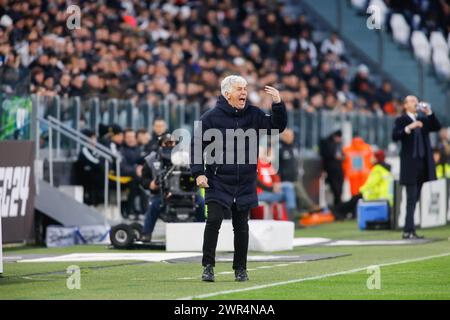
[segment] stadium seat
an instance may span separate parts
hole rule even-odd
[[[423,62],[428,63],[430,62],[431,56],[431,47],[426,36],[424,32],[417,30],[412,32],[411,39],[411,43],[416,57]]]
[[[410,27],[402,14],[393,14],[390,21],[390,25],[393,32],[393,37],[395,41],[401,44],[407,46],[409,43],[410,33]]]
[[[441,50],[437,49],[439,50],[434,50],[433,53],[432,57],[434,66],[438,74],[447,78],[450,78],[450,59],[447,51]]]
[[[364,10],[366,9],[366,5],[367,1],[365,0],[351,0],[351,2],[352,6],[360,10]]]
[[[449,47],[441,31],[432,31],[430,35],[430,43],[433,50],[442,50],[447,52],[448,54],[449,50]]]
[[[379,11],[381,20],[379,22],[380,25],[383,26],[386,24],[386,16],[389,10],[384,1],[382,0],[371,0],[369,4],[369,6],[376,6]]]

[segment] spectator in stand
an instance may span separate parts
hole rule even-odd
[[[358,68],[357,73],[352,81],[351,90],[357,94],[360,98],[364,98],[366,102],[371,101],[372,92],[373,86],[369,78],[369,68],[365,65],[360,65]]]
[[[255,4],[250,1],[203,1],[191,2],[180,0],[175,3],[159,1],[142,2],[132,0],[122,3],[114,1],[82,3],[81,29],[71,31],[64,27],[68,17],[64,7],[49,1],[35,0],[31,2],[17,3],[11,0],[4,0],[0,26],[0,70],[4,66],[9,55],[14,54],[20,62],[20,68],[27,72],[41,69],[45,73],[32,78],[31,93],[52,96],[56,95],[69,96],[134,99],[137,104],[147,103],[158,104],[165,100],[181,103],[199,102],[206,110],[219,93],[219,80],[232,73],[244,73],[246,78],[264,80],[254,84],[253,102],[264,99],[262,88],[269,83],[281,83],[287,75],[295,82],[305,81],[309,86],[305,96],[304,88],[301,100],[298,88],[288,87],[287,107],[293,109],[303,108],[313,111],[310,101],[315,94],[336,94],[348,81],[348,77],[336,76],[345,64],[345,47],[335,33],[324,41],[319,51],[311,36],[314,30],[303,14],[296,21],[289,17],[285,5],[272,6],[268,0],[260,0]],[[318,74],[317,64],[323,60],[331,65],[332,76],[324,80]],[[376,89],[372,89],[371,97],[364,97],[370,107]]]
[[[162,118],[156,118],[153,122],[152,130],[152,134],[149,147],[150,151],[157,151],[159,148],[159,138],[168,132],[167,128],[167,124],[165,120]]]
[[[145,128],[142,128],[138,130],[136,134],[137,138],[137,143],[140,150],[140,159],[141,157],[140,163],[144,164],[143,163],[143,160],[146,156],[150,154],[151,150],[151,146],[150,141],[151,141],[151,137],[149,133]]]
[[[386,104],[392,102],[394,98],[393,92],[392,91],[392,87],[391,83],[387,80],[384,80],[382,84],[381,88],[378,89],[376,95],[376,101],[378,101],[383,109],[384,110],[385,110]]]
[[[332,32],[334,33],[331,33],[330,37],[326,39],[322,42],[321,49],[320,49],[322,54],[332,53],[340,57],[344,56],[345,54],[345,47],[343,41],[339,38],[337,32]]]

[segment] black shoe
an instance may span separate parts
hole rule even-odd
[[[202,276],[202,281],[210,282],[214,282],[215,281],[214,270],[212,265],[206,265],[204,268]]]
[[[152,234],[143,234],[140,239],[140,241],[144,242],[145,243],[150,243],[152,238]]]
[[[249,280],[248,276],[247,271],[246,269],[239,269],[235,270],[235,281],[244,282]]]
[[[424,239],[424,237],[422,236],[417,235],[415,231],[411,232],[404,232],[402,237],[403,239],[414,240]]]

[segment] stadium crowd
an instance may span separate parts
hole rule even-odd
[[[350,65],[344,44],[335,33],[323,40],[317,42],[312,24],[301,14],[296,20],[285,14],[283,4],[265,0],[253,1],[214,0],[196,1],[177,0],[165,1],[114,0],[94,1],[81,1],[81,28],[72,30],[67,27],[69,2],[64,0],[49,1],[35,0],[24,2],[0,0],[0,86],[2,91],[13,94],[24,89],[16,84],[29,75],[31,93],[50,95],[133,99],[137,102],[157,103],[164,99],[189,102],[195,101],[206,107],[212,107],[218,94],[219,80],[229,73],[239,73],[249,81],[250,102],[259,105],[267,105],[262,90],[266,84],[277,84],[289,109],[320,110],[353,111],[397,114],[402,108],[394,95],[391,84],[387,81],[378,86],[373,81],[367,66]]]

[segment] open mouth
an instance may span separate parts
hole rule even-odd
[[[240,97],[239,102],[244,103],[246,102],[246,98],[241,98]]]

